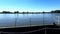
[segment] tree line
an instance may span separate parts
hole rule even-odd
[[[56,11],[51,11],[51,13],[60,13],[60,10],[54,10]]]
[[[37,14],[42,13],[60,13],[60,10],[53,10],[55,11],[47,12],[42,11],[44,12],[22,12],[23,14],[27,14],[32,13],[33,15],[33,13]],[[0,12],[1,13],[21,13],[18,11],[11,12],[9,11],[2,11],[4,12]]]

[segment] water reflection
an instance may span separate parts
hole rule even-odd
[[[29,25],[34,26],[38,26],[43,25],[43,21],[44,21],[44,24],[47,25],[52,25],[53,23],[54,21],[55,23],[55,16],[59,15],[60,16],[59,14],[0,14],[0,27],[14,27],[15,25],[18,26],[31,26]],[[43,18],[44,18],[45,19],[43,19]],[[30,25],[30,23],[31,23],[31,24]]]

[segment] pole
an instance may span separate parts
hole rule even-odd
[[[45,25],[44,22],[44,10],[43,13],[43,27]]]
[[[44,10],[43,12],[43,25],[45,28],[45,34],[46,34],[46,26],[44,22]]]
[[[59,19],[60,16],[58,16],[58,25],[60,20]]]
[[[16,26],[18,16],[18,14],[15,14],[15,28]]]
[[[30,28],[31,26],[31,16],[30,18]]]

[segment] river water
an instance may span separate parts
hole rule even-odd
[[[47,25],[51,25],[55,22],[56,23],[58,22],[56,20],[59,18],[55,16],[60,16],[60,13],[53,13],[55,14],[51,13],[53,14],[49,13],[50,14],[44,13],[46,14],[0,14],[0,27],[19,27],[32,26],[36,26]]]

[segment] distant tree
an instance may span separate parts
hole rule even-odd
[[[19,13],[19,11],[15,11],[14,13]]]
[[[54,13],[54,11],[51,11],[51,13]]]
[[[51,13],[60,13],[60,10],[54,10],[56,11],[51,11]]]
[[[56,13],[60,13],[60,10],[55,10]]]
[[[27,10],[27,15],[29,13]]]
[[[31,12],[32,14],[34,13],[32,12]]]
[[[4,11],[1,13],[13,13],[9,11],[8,11]]]
[[[41,13],[46,13],[44,11]]]
[[[22,13],[25,14],[24,10]]]

